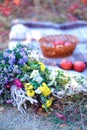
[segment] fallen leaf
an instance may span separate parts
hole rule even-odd
[[[57,117],[65,121],[66,121],[66,117],[63,115],[57,112],[55,114],[56,118]]]
[[[66,124],[60,124],[59,126],[60,128],[65,127],[68,125]]]
[[[0,113],[4,112],[4,107],[0,106]]]
[[[79,127],[78,130],[82,130],[83,129]]]
[[[20,0],[14,0],[13,2],[17,5],[21,4],[20,3]]]

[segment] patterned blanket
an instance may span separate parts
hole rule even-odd
[[[49,35],[62,34],[71,34],[77,36],[79,40],[79,43],[76,48],[72,55],[68,57],[64,57],[70,59],[74,62],[74,61],[79,60],[84,61],[87,65],[87,22],[83,21],[70,22],[61,24],[55,24],[51,22],[35,22],[22,20],[16,19],[18,20],[13,20],[12,23],[11,30],[9,36],[9,48],[13,48],[18,42],[19,41],[23,42],[24,43],[31,43],[32,40],[32,46],[33,44],[34,48],[32,52],[33,57],[34,55],[38,57],[43,58],[44,60],[47,64],[52,63],[60,64],[59,63],[61,59],[62,58],[55,58],[57,59],[50,58],[52,59],[44,57],[40,49],[38,41],[41,37]],[[86,75],[87,75],[87,68],[83,73]]]

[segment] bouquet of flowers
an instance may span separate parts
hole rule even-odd
[[[28,57],[27,50],[25,49],[28,49],[23,46],[25,45],[18,44],[17,47],[12,50],[8,49],[4,50],[6,51],[0,52],[0,62],[1,60],[0,65],[0,94],[2,95],[1,98],[5,98],[4,101],[5,102],[9,97],[10,99],[10,94],[9,87],[10,87],[9,85],[16,77],[22,73],[20,68],[28,61]]]
[[[55,101],[56,100],[69,96],[76,94],[74,93],[79,93],[83,91],[83,92],[87,92],[87,79],[82,76],[72,75],[70,75],[65,71],[60,70],[55,68],[51,69],[39,60],[35,60],[37,59],[31,57],[30,52],[31,54],[31,51],[29,47],[21,44],[19,44],[12,50],[8,50],[10,49],[5,50],[4,52],[0,54],[0,61],[1,59],[0,66],[0,101],[8,102],[9,100],[11,101],[13,105],[17,106],[18,108],[21,112],[25,112],[25,110],[27,107],[27,103],[29,102],[39,108],[44,108],[48,113],[51,109]]]

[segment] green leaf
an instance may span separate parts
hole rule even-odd
[[[32,80],[30,80],[30,82],[33,86],[35,90],[40,86],[36,81]]]

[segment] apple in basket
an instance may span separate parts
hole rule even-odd
[[[80,72],[84,71],[86,67],[85,63],[81,61],[75,61],[74,66],[74,70]]]
[[[65,42],[64,45],[67,46],[71,45],[73,43],[69,42]]]
[[[54,42],[54,46],[63,45],[64,46],[68,46],[72,44],[71,42],[65,42],[62,40],[57,40]]]
[[[67,59],[63,59],[60,63],[60,67],[63,69],[68,70],[72,69],[73,65],[73,63],[69,60]]]
[[[54,42],[53,44],[55,45],[53,46],[64,45],[64,41],[59,39],[55,41]]]

